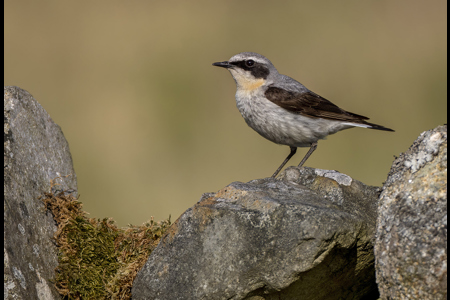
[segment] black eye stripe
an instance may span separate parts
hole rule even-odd
[[[252,75],[256,78],[261,78],[266,79],[270,72],[268,68],[264,65],[255,61],[251,60],[255,63],[250,67],[246,65],[248,64],[245,64],[250,60],[243,60],[241,61],[229,62],[229,63],[238,67],[246,71],[250,71]]]
[[[247,66],[245,65],[245,61],[238,61],[234,62],[231,62],[229,63],[243,69],[248,70]]]
[[[255,67],[262,64],[256,62],[253,60],[244,60],[240,61],[232,62],[229,63],[245,70],[250,70]],[[251,61],[252,62],[250,66],[247,63]]]

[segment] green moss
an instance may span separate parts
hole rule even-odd
[[[87,218],[85,213],[82,209],[82,203],[70,195],[46,193],[42,199],[46,206],[52,213],[59,228],[54,237],[59,250],[59,265],[55,271],[55,284],[57,289],[65,299],[130,299],[132,283],[139,270],[144,264],[151,252],[155,248],[164,232],[171,225],[170,218],[161,222],[156,222],[152,219],[145,224],[138,226],[129,225],[128,228],[118,229],[112,219],[99,219]]]

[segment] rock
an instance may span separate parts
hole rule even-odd
[[[375,230],[377,199],[381,189],[367,186],[335,171],[330,171],[290,167],[283,173],[280,180],[270,178],[252,181],[248,183],[235,182],[216,193],[204,194],[200,201],[186,212],[171,226],[134,281],[132,293],[135,300],[144,299],[339,299],[377,299],[379,295],[376,287],[372,241]]]
[[[422,133],[409,149],[394,161],[380,198],[378,211],[379,215],[377,227],[375,248],[377,281],[382,299],[447,299],[447,150],[447,126],[440,126],[432,130]]]
[[[59,184],[58,189],[63,190],[77,190],[76,177],[68,144],[59,126],[54,123],[48,114],[34,98],[27,92],[17,87],[4,87],[4,249],[4,299],[61,299],[50,280],[54,277],[54,269],[57,265],[57,251],[52,239],[56,227],[51,214],[46,211],[43,204],[38,198],[50,190],[50,181],[60,176],[71,175],[54,181]]]

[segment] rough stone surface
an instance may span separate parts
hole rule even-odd
[[[394,161],[380,198],[378,211],[379,215],[377,226],[375,250],[377,279],[382,299],[447,299],[447,148],[447,126],[440,126],[432,130],[422,133],[407,152],[403,153]]]
[[[284,172],[279,180],[270,178],[252,181],[248,183],[234,182],[216,193],[204,194],[200,201],[181,216],[168,231],[136,278],[133,285],[133,299],[313,299],[377,299],[379,295],[376,287],[372,241],[375,230],[377,199],[381,188],[366,186],[339,172],[290,167]],[[337,178],[342,184],[329,177]]]
[[[55,124],[47,113],[35,99],[27,92],[17,87],[4,87],[4,94],[4,271],[4,299],[61,299],[50,280],[54,277],[54,269],[57,265],[57,252],[52,240],[56,227],[51,214],[46,212],[44,206],[38,198],[45,192],[50,192],[50,181],[57,177],[71,174],[71,176],[54,181],[60,184],[57,188],[62,190],[77,189],[76,179],[68,144],[59,126]]]

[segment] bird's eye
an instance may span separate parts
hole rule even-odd
[[[253,67],[255,63],[253,60],[246,60],[245,63],[246,66],[249,67]]]

